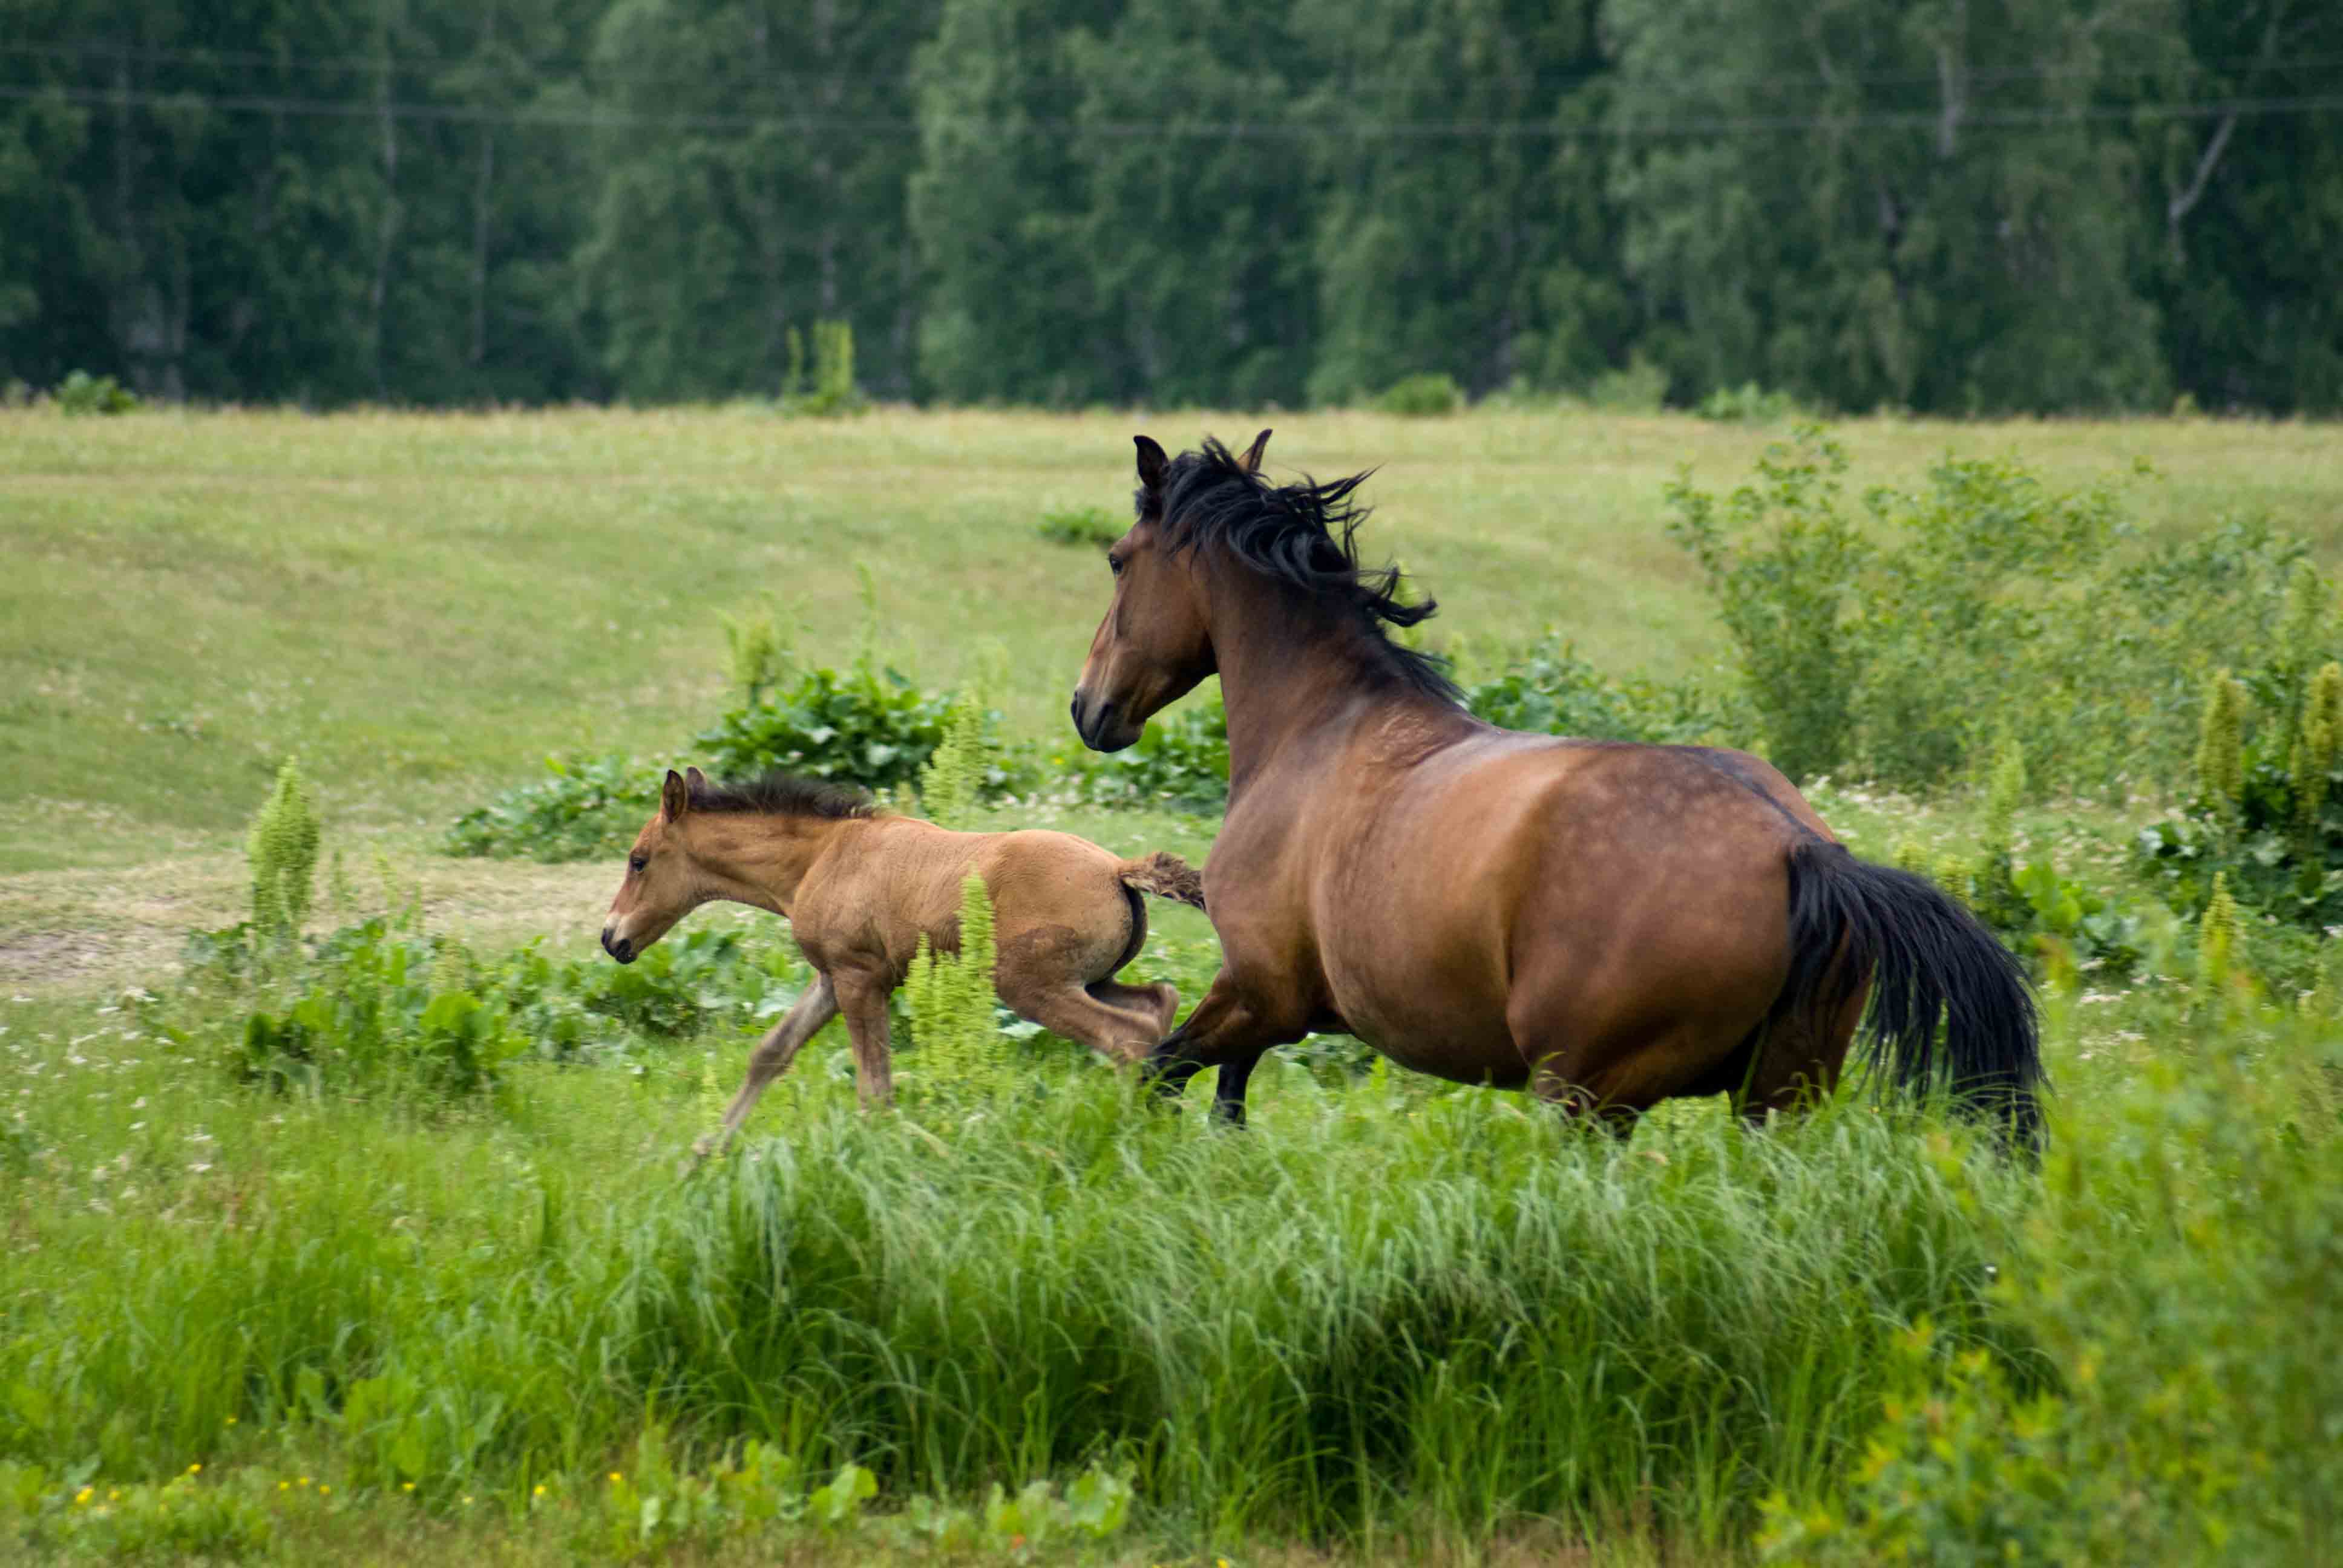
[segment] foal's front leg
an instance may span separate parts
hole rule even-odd
[[[828,974],[820,973],[785,1016],[770,1030],[750,1056],[746,1080],[724,1114],[719,1129],[700,1138],[693,1146],[691,1165],[696,1165],[729,1143],[769,1083],[787,1071],[800,1049],[840,1011],[832,983]]]
[[[892,979],[870,972],[842,970],[835,977],[839,1004],[844,1013],[855,1060],[859,1096],[865,1108],[891,1101],[891,1040],[887,1001],[894,989]]]

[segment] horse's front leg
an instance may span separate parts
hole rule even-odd
[[[1255,1065],[1269,1047],[1300,1039],[1302,1032],[1238,990],[1223,970],[1187,1020],[1157,1045],[1147,1059],[1146,1074],[1162,1098],[1177,1101],[1190,1080],[1207,1066],[1220,1069],[1214,1108],[1216,1116],[1234,1126],[1244,1124],[1246,1083]]]

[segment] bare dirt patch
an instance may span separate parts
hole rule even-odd
[[[20,992],[90,994],[176,975],[189,932],[230,925],[246,917],[250,895],[246,867],[240,855],[216,854],[176,858],[106,869],[26,872],[0,877],[0,982]],[[401,893],[419,884],[425,925],[479,946],[497,949],[541,936],[556,952],[591,952],[608,901],[616,888],[616,869],[597,863],[548,866],[527,862],[391,855],[391,879]],[[351,908],[335,910],[320,876],[319,906],[309,921],[312,931],[382,910],[388,901],[370,849],[350,857]]]

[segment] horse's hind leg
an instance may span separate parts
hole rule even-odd
[[[1861,989],[1829,1011],[1819,1009],[1777,1019],[1755,1046],[1755,1060],[1750,1064],[1745,1086],[1736,1085],[1738,1112],[1752,1125],[1762,1126],[1775,1111],[1787,1114],[1829,1096],[1835,1087],[1868,996]]]

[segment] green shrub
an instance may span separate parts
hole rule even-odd
[[[275,1090],[307,1092],[415,1091],[432,1096],[475,1094],[493,1088],[503,1063],[525,1046],[474,990],[469,955],[449,939],[429,938],[375,918],[327,938],[286,1001],[250,1012],[230,1050],[236,1077]]]
[[[924,1086],[952,1098],[981,1097],[999,1092],[1006,1077],[1005,1040],[997,1023],[993,911],[982,877],[972,870],[963,878],[957,954],[933,952],[923,932],[903,994],[911,1016],[920,1079]]]
[[[2179,811],[2142,829],[2136,841],[2137,868],[2178,908],[2192,914],[2207,907],[2218,882],[2241,904],[2266,915],[2317,929],[2343,919],[2343,771],[2338,771],[2338,713],[2343,713],[2343,664],[2328,659],[2310,673],[2298,665],[2272,664],[2236,678],[2224,668],[2207,682],[2192,774],[2195,793]],[[2323,652],[2324,641],[2305,637],[2300,645]]]
[[[141,404],[137,395],[120,386],[113,376],[93,377],[86,372],[77,369],[68,374],[55,390],[54,397],[60,413],[71,416],[96,415],[116,415],[135,410]]]
[[[1377,412],[1407,417],[1438,417],[1454,413],[1463,405],[1464,395],[1453,377],[1444,373],[1423,373],[1404,377],[1375,397],[1372,405]]]
[[[0,1542],[11,1538],[47,1558],[85,1557],[183,1562],[232,1560],[265,1552],[272,1543],[275,1523],[254,1486],[216,1483],[204,1479],[200,1463],[162,1483],[101,1484],[90,1465],[76,1467],[83,1479],[57,1483],[38,1467],[0,1463]]]
[[[862,412],[870,404],[855,382],[855,351],[851,325],[843,321],[820,321],[813,327],[813,356],[811,367],[807,366],[804,340],[797,327],[789,328],[786,338],[789,364],[779,400],[783,412],[793,415],[831,417]]]
[[[694,739],[695,754],[709,771],[719,777],[750,777],[769,769],[860,785],[876,791],[914,783],[941,740],[954,701],[950,694],[923,692],[900,672],[860,658],[847,671],[814,666],[800,670],[795,686],[763,703],[732,709]]]
[[[930,819],[949,829],[967,828],[989,772],[991,749],[987,733],[988,715],[973,695],[955,703],[946,719],[944,739],[932,752],[919,782],[921,806]]]
[[[774,770],[856,784],[880,793],[915,783],[932,759],[960,704],[952,694],[925,692],[899,672],[864,657],[845,671],[820,666],[799,667],[793,685],[726,713],[693,740],[691,759],[718,778],[746,779]],[[518,856],[554,863],[617,854],[628,847],[658,805],[659,766],[613,757],[591,761],[547,759],[548,778],[509,790],[458,819],[442,841],[447,853],[460,856]],[[1001,716],[986,708],[973,719],[980,731],[974,791],[986,799],[1014,791],[1031,782],[1031,764],[994,741]]]
[[[1669,533],[1693,555],[1739,654],[1743,679],[1762,727],[1769,757],[1792,779],[1805,780],[1843,765],[1854,747],[1855,691],[1862,674],[1858,640],[1845,610],[1870,558],[1870,548],[1837,508],[1839,481],[1848,464],[1843,448],[1812,427],[1801,427],[1795,447],[1772,444],[1758,462],[1760,485],[1742,487],[1724,505],[1680,479],[1668,486]]]
[[[1056,509],[1044,514],[1036,527],[1037,535],[1050,543],[1104,550],[1128,531],[1129,523],[1096,506]]]
[[[288,757],[279,769],[271,795],[256,816],[247,832],[246,851],[252,879],[252,930],[260,939],[285,941],[299,936],[312,899],[320,834],[296,759]]]
[[[754,707],[762,701],[766,692],[786,677],[793,662],[793,652],[779,630],[773,615],[768,611],[738,618],[723,617],[729,657],[729,671],[745,706]]]
[[[1803,412],[1794,398],[1785,393],[1767,390],[1753,380],[1736,388],[1719,387],[1711,391],[1694,408],[1694,414],[1704,419],[1719,422],[1773,423],[1796,416]]]
[[[2343,1540],[2343,1365],[2331,1352],[2343,1329],[2343,1136],[2317,1074],[2343,1064],[2322,1024],[2294,1024],[2278,1050],[2259,1033],[2224,1037],[2184,1056],[2162,1057],[2116,1090],[2112,1114],[2063,1129],[2045,1172],[2043,1198],[1998,1292],[1999,1305],[2036,1346],[2032,1361],[2056,1380],[2047,1390],[2024,1386],[1985,1358],[1945,1353],[1919,1334],[1904,1342],[1885,1419],[1840,1497],[1769,1503],[1768,1560],[1816,1563],[2156,1563],[2220,1564],[2328,1562]]]
[[[1534,733],[1673,744],[1713,741],[1724,737],[1733,726],[1727,716],[1711,706],[1702,693],[1690,685],[1660,686],[1640,680],[1618,681],[1576,656],[1573,648],[1551,632],[1497,677],[1463,688],[1465,707],[1480,719],[1503,728]]]
[[[2032,790],[2119,794],[2143,787],[2165,789],[2196,743],[2197,693],[2216,653],[2268,651],[2303,548],[2258,524],[2235,524],[2127,563],[2114,550],[2129,528],[2107,488],[2057,494],[2015,464],[1948,458],[1933,467],[1924,491],[1869,493],[1870,528],[1857,528],[1838,505],[1845,452],[1815,427],[1801,426],[1794,443],[1768,447],[1756,483],[1722,501],[1680,482],[1670,487],[1671,532],[1694,557],[1734,642],[1740,677],[1774,760],[1795,778],[1853,769],[1901,789],[1925,790],[1978,770],[2014,712]],[[2320,628],[2317,646],[2333,644],[2332,626]]]
[[[551,863],[618,855],[629,846],[658,805],[659,772],[652,767],[618,757],[567,760],[548,757],[547,778],[509,789],[458,818],[442,840],[444,852],[459,857],[511,856]]]
[[[1657,414],[1664,406],[1668,387],[1668,374],[1637,351],[1625,367],[1604,371],[1588,385],[1584,394],[1588,403],[1600,411],[1624,414]]]

